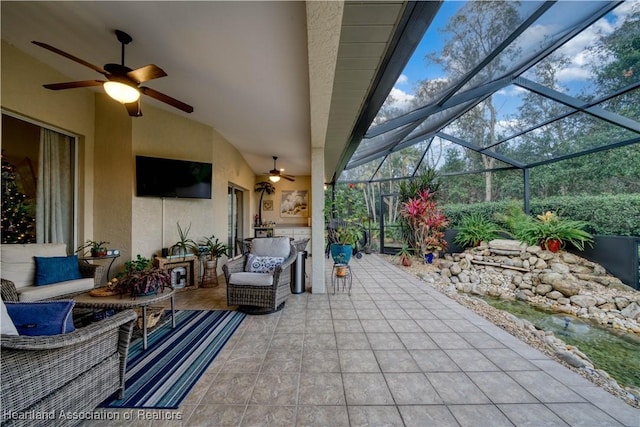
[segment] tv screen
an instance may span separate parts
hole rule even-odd
[[[172,198],[192,198],[211,199],[212,173],[212,163],[207,163],[160,158],[141,156],[136,156],[136,196],[142,196]]]

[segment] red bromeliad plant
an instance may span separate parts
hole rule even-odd
[[[448,246],[444,236],[444,230],[448,223],[444,213],[440,210],[432,192],[427,189],[419,192],[416,197],[410,199],[401,206],[400,213],[407,221],[411,229],[413,236],[413,245],[416,249],[420,249],[422,253],[444,251]]]

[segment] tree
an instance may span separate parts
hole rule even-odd
[[[441,31],[446,42],[440,53],[428,55],[427,61],[442,66],[451,85],[466,76],[474,66],[486,58],[520,23],[518,10],[519,2],[491,2],[477,1],[465,4],[448,22]],[[497,110],[493,102],[493,97],[489,96],[453,123],[457,136],[483,147],[494,144],[497,140]],[[473,87],[500,77],[519,48],[510,45],[499,55],[471,79],[467,86]],[[492,172],[485,172],[485,201],[492,201]],[[480,159],[484,169],[492,169],[496,163],[494,158],[482,155]]]
[[[29,213],[26,202],[27,196],[19,190],[16,181],[15,166],[6,160],[3,154],[1,162],[2,190],[2,243],[35,243],[35,220]]]

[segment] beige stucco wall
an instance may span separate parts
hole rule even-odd
[[[79,177],[80,185],[79,226],[80,242],[89,239],[110,241],[110,247],[122,249],[122,255],[112,270],[137,254],[149,257],[177,241],[176,221],[186,228],[191,223],[190,237],[196,239],[214,234],[225,242],[227,235],[227,188],[230,182],[245,189],[245,205],[249,207],[244,217],[245,235],[250,235],[250,219],[255,212],[253,188],[256,181],[255,175],[235,148],[211,127],[192,120],[180,113],[174,113],[158,108],[147,97],[142,99],[143,118],[130,118],[123,107],[102,93],[87,89],[52,91],[42,88],[42,84],[70,79],[2,41],[1,104],[3,109],[24,117],[79,135]],[[208,162],[213,164],[212,200],[141,198],[135,196],[135,154]]]

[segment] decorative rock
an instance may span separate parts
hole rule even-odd
[[[636,320],[640,320],[640,307],[636,302],[632,302],[634,303],[631,303],[622,310],[621,313],[623,316]]]
[[[581,274],[586,274],[592,271],[589,267],[575,264],[570,266],[570,270],[572,273]]]
[[[536,262],[535,264],[535,268],[539,270],[543,270],[547,268],[547,264],[544,260],[539,258]]]
[[[502,250],[511,251],[519,253],[527,250],[526,244],[523,243],[516,240],[506,239],[496,239],[489,242],[489,249],[493,251],[494,250]]]
[[[565,350],[555,351],[558,358],[572,366],[579,368],[585,367],[585,363],[583,359],[576,355],[571,352]]]
[[[565,298],[563,297],[557,299],[558,304],[562,305],[566,305],[570,304],[570,302],[569,298]]]
[[[510,294],[511,293],[503,292],[505,293],[501,293],[499,297],[500,300],[508,301],[512,301],[515,299],[514,295]]]
[[[552,271],[558,273],[562,274],[566,274],[570,273],[570,271],[569,267],[563,264],[559,263],[551,263],[550,267]]]
[[[530,246],[526,248],[526,252],[533,254],[538,254],[543,251],[542,250],[539,246]]]
[[[469,274],[463,271],[458,276],[460,282],[465,283],[469,283],[470,281]]]
[[[546,261],[554,258],[554,254],[548,251],[542,251],[537,254],[538,258],[542,259]]]
[[[553,289],[562,293],[566,297],[570,297],[578,294],[579,290],[579,286],[576,285],[570,282],[564,281],[557,281],[552,283]]]
[[[554,288],[550,285],[546,284],[540,284],[536,286],[535,293],[541,295],[546,295],[551,292]],[[558,297],[562,295],[562,294],[558,292]],[[551,298],[554,299],[558,299],[556,298]]]
[[[570,297],[570,302],[573,304],[583,308],[586,308],[595,306],[597,301],[595,297],[590,295],[575,295]]]
[[[623,297],[615,297],[614,300],[615,304],[618,309],[618,310],[622,310],[630,304],[630,302],[627,298]]]
[[[529,301],[529,296],[523,291],[518,291],[517,293],[516,291],[515,297],[517,300],[524,301]]]
[[[532,287],[533,287],[531,283],[526,283],[520,283],[518,287],[523,290],[526,289],[532,289]],[[549,284],[548,286],[551,288],[551,287]]]
[[[456,276],[460,274],[462,271],[461,266],[460,268],[459,264],[454,264],[450,266],[449,269],[452,275]]]
[[[543,273],[538,276],[542,284],[543,283],[553,285],[556,283],[561,282],[563,278],[563,277],[560,273],[546,272],[548,273]]]
[[[581,261],[580,260],[577,256],[568,252],[562,252],[560,257],[562,261],[568,264],[577,264]]]
[[[544,295],[546,296],[546,297],[553,300],[558,300],[558,299],[563,297],[562,293],[561,293],[557,291],[552,291]],[[540,286],[539,284],[538,286]]]

